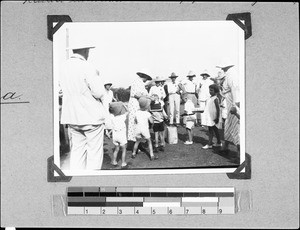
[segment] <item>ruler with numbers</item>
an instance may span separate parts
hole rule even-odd
[[[235,189],[232,187],[214,188],[188,187],[171,187],[169,188],[155,187],[84,187],[67,187],[67,214],[70,215],[186,215],[209,214],[235,214]]]

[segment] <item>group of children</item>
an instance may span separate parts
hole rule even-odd
[[[165,125],[168,121],[168,117],[162,106],[158,94],[152,95],[153,100],[142,96],[139,101],[140,110],[137,111],[135,116],[136,132],[136,141],[133,148],[132,158],[135,158],[139,144],[143,140],[147,142],[149,148],[150,160],[155,160],[159,158],[153,154],[159,151],[164,151],[165,145]],[[183,94],[182,97],[184,104],[183,122],[187,132],[188,140],[183,144],[193,144],[193,130],[195,126],[196,116],[198,112],[203,113],[203,120],[201,121],[202,125],[207,126],[209,133],[209,139],[207,144],[201,148],[205,149],[209,149],[215,146],[221,146],[221,142],[219,129],[222,129],[222,108],[225,107],[221,104],[224,100],[220,94],[219,86],[216,84],[211,84],[209,87],[209,92],[211,96],[206,103],[205,109],[195,108],[194,104],[190,95],[188,94]],[[113,154],[113,158],[111,162],[112,166],[118,166],[117,157],[120,147],[122,151],[122,158],[121,169],[127,169],[128,167],[125,159],[126,157],[126,146],[127,142],[126,133],[126,121],[128,112],[126,107],[123,102],[115,102],[110,104],[109,111],[113,116],[112,120],[113,142],[115,149]],[[154,147],[153,149],[150,133],[152,127],[155,138]],[[212,141],[215,133],[217,139],[217,143],[213,145]]]

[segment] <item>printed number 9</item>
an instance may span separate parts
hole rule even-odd
[[[156,214],[156,210],[154,208],[152,211],[152,214]]]
[[[222,213],[222,209],[219,209],[219,213],[221,214]]]

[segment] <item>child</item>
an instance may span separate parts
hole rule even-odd
[[[132,158],[136,158],[136,153],[138,146],[143,139],[145,139],[148,143],[150,154],[150,160],[155,160],[159,158],[153,154],[153,149],[150,135],[149,126],[149,122],[153,124],[153,118],[152,118],[150,113],[148,112],[150,104],[150,99],[149,99],[145,97],[141,97],[140,96],[139,101],[140,110],[137,111],[135,116],[136,130],[135,129],[136,140],[137,140],[134,145],[132,154]]]
[[[159,139],[160,137],[161,145],[159,149],[160,151],[164,151],[165,144],[164,135],[164,120],[166,120],[169,118],[168,117],[163,109],[161,104],[159,100],[159,96],[157,94],[153,94],[152,96],[154,99],[155,100],[151,103],[150,112],[151,112],[154,124],[153,125],[153,129],[155,136],[155,141],[154,152],[157,153],[158,151],[158,145]]]
[[[205,107],[204,112],[204,116],[203,125],[208,126],[209,134],[209,140],[208,144],[202,147],[204,149],[209,149],[213,147],[212,142],[214,132],[215,133],[217,140],[217,144],[213,145],[220,148],[221,146],[221,142],[220,138],[219,131],[222,127],[222,115],[220,109],[218,94],[220,91],[219,92],[219,87],[217,84],[213,84],[209,86],[209,92],[211,96],[208,100]]]
[[[184,116],[184,121],[188,136],[188,140],[183,143],[187,145],[193,144],[193,129],[195,125],[196,117],[195,111],[196,109],[193,102],[191,97],[190,94],[184,93],[186,94],[183,94],[182,98],[184,102],[184,114],[181,116]]]
[[[125,120],[126,122],[128,112],[127,111],[126,107],[124,106],[122,102],[114,102],[109,104],[109,111],[113,116],[111,120],[112,125],[112,129],[113,143],[115,145],[115,149],[113,154],[113,158],[111,162],[112,166],[118,166],[117,160],[117,156],[119,151],[120,146],[121,147],[122,153],[122,158],[121,169],[125,169],[129,168],[125,160],[126,154],[126,146],[127,142],[126,131],[126,125]]]

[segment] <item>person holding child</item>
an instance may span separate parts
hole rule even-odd
[[[130,93],[130,98],[128,104],[128,122],[127,136],[128,142],[127,146],[128,150],[133,150],[133,147],[136,140],[135,135],[136,137],[135,132],[136,127],[135,120],[136,113],[140,108],[138,98],[145,97],[151,98],[148,93],[148,92],[145,87],[145,83],[153,79],[147,74],[148,72],[149,71],[145,70],[141,72],[137,72],[137,75],[140,77],[135,80],[131,86]],[[144,152],[148,153],[148,152],[145,148],[145,147],[140,144],[139,149]]]
[[[206,104],[203,114],[203,119],[202,123],[203,125],[208,127],[209,133],[209,140],[208,144],[202,147],[204,149],[209,149],[213,147],[214,146],[218,147],[222,146],[220,138],[219,129],[223,128],[222,127],[222,115],[220,109],[220,104],[218,96],[217,96],[220,91],[219,92],[219,87],[217,84],[213,84],[209,86],[209,92],[211,96],[207,101]],[[213,145],[212,141],[214,133],[215,133],[217,140],[217,144]]]
[[[168,117],[163,108],[159,100],[159,96],[156,94],[151,95],[154,97],[154,101],[152,101],[150,108],[150,113],[152,114],[153,122],[153,129],[155,137],[155,141],[154,152],[157,153],[158,151],[159,150],[163,152],[165,147],[165,137],[164,132],[165,128],[164,125],[164,121],[168,119]],[[160,148],[159,145],[159,137],[161,142]]]
[[[149,95],[152,96],[155,94],[156,95],[159,97],[159,101],[163,107],[164,105],[164,100],[166,96],[165,90],[164,90],[163,86],[163,82],[165,81],[164,79],[160,77],[157,77],[154,79],[155,85],[150,88]]]
[[[112,130],[113,144],[115,145],[115,149],[113,154],[113,158],[111,162],[112,166],[118,166],[117,157],[120,147],[122,151],[122,158],[121,169],[127,169],[128,165],[125,160],[126,156],[127,135],[126,134],[126,123],[127,115],[128,113],[126,108],[123,103],[124,102],[113,102],[109,104],[109,111],[113,116],[111,120],[112,126]]]
[[[132,158],[136,157],[137,150],[139,145],[142,140],[146,140],[148,144],[149,148],[150,156],[150,161],[155,160],[159,158],[153,154],[153,150],[150,133],[149,128],[149,123],[153,124],[153,119],[151,115],[148,110],[149,110],[151,100],[148,98],[143,96],[139,98],[139,105],[140,109],[135,113],[135,122],[136,126],[135,133],[135,137],[136,141],[134,145],[132,154]]]

